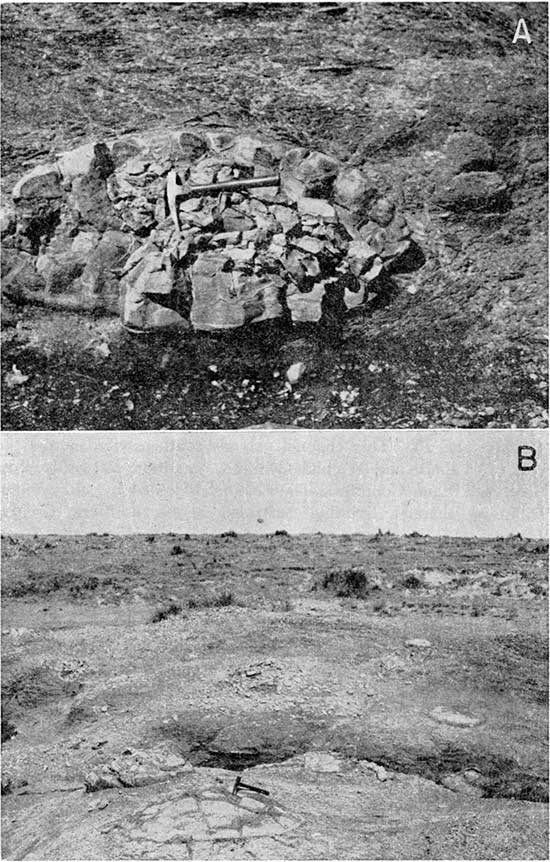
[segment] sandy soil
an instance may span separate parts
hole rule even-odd
[[[3,190],[8,193],[21,172],[67,147],[136,130],[176,126],[195,116],[331,153],[347,164],[377,168],[408,215],[424,224],[426,264],[419,274],[416,293],[398,292],[382,307],[346,318],[341,344],[303,332],[266,333],[257,327],[228,339],[197,336],[138,340],[126,338],[112,320],[22,306],[7,308],[3,364],[8,373],[15,367],[28,378],[24,385],[4,388],[4,427],[17,429],[106,428],[237,428],[269,422],[304,427],[544,427],[547,422],[546,226],[547,222],[547,10],[543,4],[408,4],[342,4],[336,15],[315,4],[4,4],[2,8]],[[435,202],[438,180],[433,167],[450,132],[475,131],[495,149],[495,168],[507,183],[507,204],[499,211],[450,213]],[[295,352],[308,362],[308,372],[294,392],[287,393],[280,383]],[[520,7],[532,32],[533,44],[511,43]],[[217,365],[215,380],[208,368]]]
[[[266,536],[6,537],[3,543],[3,855],[5,859],[369,858],[542,859],[547,854],[547,543],[515,537],[490,540],[390,536],[290,536],[282,533]],[[231,796],[236,775],[271,795],[245,790]],[[109,775],[112,785],[102,790],[98,775]]]

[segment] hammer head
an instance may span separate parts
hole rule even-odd
[[[241,778],[239,775],[235,780],[232,791],[232,795],[237,795],[238,792],[241,784]]]
[[[175,169],[172,169],[167,176],[166,189],[166,202],[168,209],[168,211],[175,225],[177,235],[179,236],[180,232],[180,228],[177,205],[177,198],[182,189],[182,185],[178,175]]]

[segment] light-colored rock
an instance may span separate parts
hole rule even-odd
[[[31,297],[35,299],[43,292],[45,284],[44,278],[37,272],[35,263],[36,259],[33,255],[25,252],[11,252],[7,248],[2,255],[2,291],[7,295],[22,299]]]
[[[377,255],[378,251],[365,240],[354,240],[349,244],[347,258],[349,265],[350,271],[357,277],[367,272],[371,269],[374,259]]]
[[[81,254],[76,254],[69,250],[63,252],[53,248],[38,256],[36,266],[36,270],[45,282],[45,295],[50,297],[58,295],[75,295],[74,283],[79,279],[84,267],[84,262]],[[75,293],[78,294],[78,288]]]
[[[131,176],[139,175],[145,173],[149,165],[149,162],[136,156],[134,156],[129,159],[121,166],[120,171],[124,174]]]
[[[237,270],[227,271],[227,263],[229,259],[226,255],[207,252],[199,255],[190,270],[193,294],[193,304],[191,314],[191,321],[195,329],[210,331],[236,328],[249,322],[276,318],[281,316],[282,310],[279,300],[279,293],[283,285],[282,279],[276,275],[264,276],[249,276]]]
[[[79,176],[89,176],[93,174],[105,178],[115,170],[115,164],[111,157],[109,149],[104,143],[93,143],[84,145],[73,150],[65,152],[58,158],[57,167],[64,181],[71,181]]]
[[[483,795],[483,788],[475,786],[469,782],[461,774],[452,774],[447,776],[446,776],[441,780],[441,784],[448,789],[456,793],[467,796],[481,798]]]
[[[438,722],[450,725],[456,727],[469,728],[474,727],[482,723],[481,719],[440,706],[432,710],[430,714],[431,718]]]
[[[54,200],[62,197],[62,191],[60,182],[61,176],[58,166],[54,164],[39,165],[24,175],[16,184],[13,189],[12,194],[14,201],[18,201],[25,199]]]
[[[308,323],[316,323],[320,321],[322,316],[323,301],[326,292],[325,285],[321,282],[317,282],[308,292],[301,292],[297,286],[291,283],[287,285],[286,300],[293,322]]]
[[[140,143],[137,139],[127,138],[122,138],[119,140],[114,142],[110,149],[111,157],[115,165],[116,166],[120,166],[132,156],[136,156],[140,153],[142,148]]]
[[[341,771],[342,765],[342,761],[330,752],[307,752],[304,756],[304,765],[306,769],[316,772],[331,773],[337,773]]]
[[[298,200],[298,212],[303,215],[312,215],[328,221],[336,221],[336,215],[334,207],[325,200],[318,198],[304,197]]]
[[[86,792],[93,792],[114,787],[138,787],[153,783],[160,782],[192,770],[192,766],[182,758],[158,751],[133,750],[129,749],[99,770],[94,770],[86,776],[84,781]]]
[[[157,294],[165,296],[169,295],[172,291],[174,283],[174,273],[173,266],[169,252],[162,252],[151,248],[138,265],[132,270],[131,279],[136,289],[143,294]]]
[[[262,148],[262,140],[244,135],[237,137],[233,146],[226,154],[226,158],[235,164],[250,167],[254,165],[257,151]]]
[[[285,233],[289,231],[299,223],[298,213],[293,208],[283,205],[277,204],[272,206],[272,212],[275,218],[282,228]]]
[[[304,158],[297,162],[292,172],[296,179],[303,183],[306,196],[313,197],[317,197],[321,196],[326,197],[331,193],[332,186],[337,176],[340,165],[335,159],[325,154],[316,151],[311,153]]]
[[[208,131],[205,136],[208,147],[212,152],[217,154],[222,153],[232,148],[235,143],[235,136],[233,133],[226,131]]]
[[[294,240],[291,240],[292,245],[310,254],[316,255],[322,252],[325,247],[324,243],[314,237],[305,235]]]
[[[303,362],[296,362],[290,366],[287,370],[286,374],[286,378],[290,385],[293,386],[297,384],[304,374],[306,370],[306,364]]]
[[[390,776],[385,768],[381,765],[377,763],[368,761],[364,761],[363,766],[371,771],[373,771],[379,781],[384,782],[390,778]]]
[[[352,224],[358,225],[367,217],[368,209],[378,192],[376,185],[355,168],[340,170],[334,185],[334,202],[347,210],[351,219]]]
[[[85,301],[97,307],[103,307],[113,311],[119,311],[120,280],[121,274],[133,243],[131,234],[108,230],[102,236],[100,241],[87,253],[87,261],[79,281]]]
[[[387,227],[392,221],[394,217],[396,209],[395,204],[387,198],[383,197],[377,200],[371,207],[369,211],[369,218],[382,227]]]
[[[17,221],[16,211],[12,204],[3,203],[0,207],[0,235],[3,237],[7,236],[15,232]]]
[[[98,231],[80,231],[73,239],[71,245],[71,252],[76,255],[83,257],[84,261],[97,245],[101,236]]]
[[[29,375],[23,374],[19,368],[14,364],[12,366],[12,370],[4,375],[4,379],[5,385],[9,388],[11,388],[22,385],[29,380]]]
[[[411,638],[413,639],[408,639],[405,643],[406,646],[417,649],[426,649],[431,648],[432,645],[430,641],[425,639],[419,638]]]

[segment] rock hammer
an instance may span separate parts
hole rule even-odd
[[[177,204],[178,199],[206,194],[217,194],[223,192],[239,191],[254,188],[280,186],[280,175],[276,175],[230,180],[224,182],[195,185],[183,184],[175,169],[171,169],[167,177],[166,188],[166,201],[169,213],[175,225],[177,236],[181,234]]]

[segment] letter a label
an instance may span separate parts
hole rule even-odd
[[[524,19],[520,18],[518,22],[513,40],[513,44],[516,44],[518,40],[522,40],[526,41],[530,45],[532,41]]]

